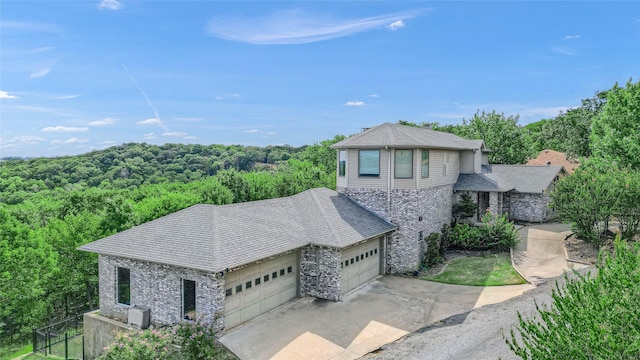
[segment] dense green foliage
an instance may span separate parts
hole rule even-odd
[[[525,359],[640,359],[640,269],[640,248],[637,244],[630,246],[621,241],[616,241],[614,254],[602,254],[595,275],[582,275],[575,272],[575,279],[565,275],[566,284],[562,286],[557,284],[552,294],[553,301],[549,306],[536,304],[537,314],[530,318],[525,318],[518,312],[519,324],[506,341],[515,354]]]
[[[517,231],[512,223],[503,215],[498,216],[488,211],[482,218],[482,224],[477,226],[461,223],[453,227],[449,237],[449,242],[450,246],[465,249],[488,249],[507,250],[511,247],[515,246],[519,241],[519,237]]]
[[[179,323],[171,327],[159,329],[150,329],[134,332],[125,332],[118,335],[115,342],[108,347],[98,359],[103,360],[142,360],[171,359],[200,360],[209,359],[213,360],[232,359],[237,359],[216,342],[216,333],[212,328],[195,322]]]

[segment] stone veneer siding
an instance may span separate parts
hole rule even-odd
[[[419,240],[419,232],[422,231],[423,239],[433,232],[440,232],[443,225],[451,222],[452,212],[453,184],[414,190],[391,189],[391,205],[387,205],[387,189],[368,189],[338,188],[337,191],[349,197],[361,205],[397,225],[399,229],[387,238],[385,252],[387,257],[385,273],[401,273],[417,270],[426,250],[426,243]]]
[[[555,214],[549,206],[551,200],[549,196],[545,193],[534,194],[530,193],[512,193],[510,196],[510,218],[513,220],[531,222],[544,222],[554,218]]]
[[[341,300],[341,289],[340,272],[341,252],[339,249],[327,247],[308,246],[300,250],[300,296],[308,296],[335,301]]]
[[[150,308],[150,320],[152,324],[160,325],[173,324],[182,320],[182,279],[196,281],[196,316],[206,324],[212,325],[218,332],[222,332],[224,328],[224,280],[223,275],[185,268],[162,264],[104,255],[99,255],[99,266],[100,314],[127,322],[129,306],[116,303],[116,267],[130,268],[130,287],[131,305],[144,306]]]

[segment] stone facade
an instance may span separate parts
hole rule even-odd
[[[130,301],[132,306],[137,305],[150,308],[150,319],[152,324],[159,325],[173,324],[182,320],[182,279],[196,281],[196,316],[207,324],[211,324],[218,331],[222,331],[224,327],[224,279],[223,275],[179,267],[104,255],[99,255],[99,266],[100,314],[127,322],[128,310],[130,306],[117,303],[116,280],[117,267],[130,268]]]
[[[513,220],[531,222],[543,222],[551,220],[555,217],[555,213],[549,206],[551,199],[546,193],[535,194],[523,193],[511,193],[510,198],[510,218]]]
[[[308,296],[335,301],[341,300],[341,287],[340,274],[341,252],[339,249],[327,247],[309,246],[300,250],[300,296]]]
[[[425,239],[431,232],[439,232],[443,225],[451,222],[452,210],[453,185],[445,185],[414,190],[392,189],[389,198],[386,189],[367,189],[339,188],[338,191],[351,198],[356,202],[390,221],[398,226],[398,230],[386,239],[386,273],[402,273],[417,270],[423,255],[426,250],[426,243],[420,240],[420,231]]]

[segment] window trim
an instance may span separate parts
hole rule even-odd
[[[117,266],[116,269],[116,303],[122,305],[131,306],[131,273],[130,268],[128,268]],[[126,287],[128,291],[128,302],[121,302],[121,291],[124,284],[121,284],[121,280],[120,276],[121,270],[126,270],[127,274],[127,280]]]
[[[338,153],[338,176],[343,177],[347,176],[346,175],[346,170],[347,154],[346,150],[339,150]]]
[[[372,177],[379,178],[380,176],[380,159],[381,161],[380,154],[380,149],[361,149],[359,150],[358,151],[358,176],[361,177]],[[378,161],[377,166],[377,174],[373,173],[367,174],[363,174],[362,163],[362,156],[363,152],[368,152],[370,153],[377,152],[377,157]]]
[[[429,178],[430,174],[430,153],[429,149],[421,149],[421,178]],[[426,164],[424,163],[425,159],[424,156],[426,152],[427,157],[426,160]],[[425,164],[426,166],[426,177],[425,174]]]
[[[394,152],[394,178],[397,179],[413,179],[414,168],[413,159],[413,149],[396,149]],[[398,154],[400,154],[406,151],[408,151],[410,155],[409,157],[410,161],[410,171],[409,176],[399,176],[398,173]]]

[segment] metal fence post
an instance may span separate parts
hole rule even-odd
[[[32,328],[32,352],[36,353],[37,351],[37,344],[36,333],[36,329],[34,328]]]
[[[65,360],[69,359],[68,358],[68,334],[69,333],[65,332]]]

